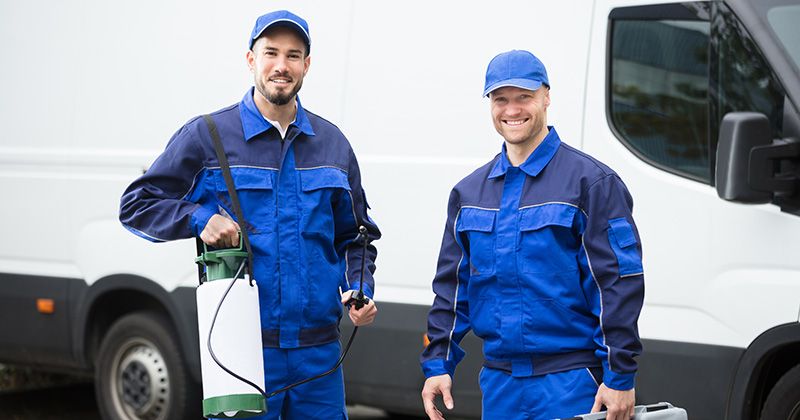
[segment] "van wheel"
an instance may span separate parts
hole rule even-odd
[[[191,378],[187,367],[180,354],[180,350],[168,321],[156,314],[143,312],[126,315],[113,324],[102,341],[95,366],[95,392],[102,418],[117,420],[157,420],[199,418],[200,401],[198,397],[197,386]]]
[[[786,372],[778,381],[769,393],[761,413],[761,420],[800,420],[800,364]]]

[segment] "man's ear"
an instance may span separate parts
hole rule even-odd
[[[306,56],[304,60],[304,70],[303,75],[305,76],[307,73],[310,67],[311,62],[311,58],[310,55],[308,56]]]
[[[252,73],[254,71],[255,63],[254,64],[255,58],[254,54],[252,50],[248,50],[246,54],[246,61],[249,69]]]

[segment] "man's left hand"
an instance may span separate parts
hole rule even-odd
[[[372,323],[377,313],[377,308],[373,300],[371,298],[368,303],[361,308],[357,310],[354,305],[350,305],[349,311],[348,315],[355,326],[363,326]],[[345,291],[341,296],[342,305],[344,304],[350,299],[352,291]]]
[[[605,386],[605,384],[601,384],[597,392],[591,412],[594,413],[601,411],[603,405],[607,410],[606,420],[628,420],[632,418],[634,414],[635,396],[635,390],[633,389],[622,391],[612,389]]]

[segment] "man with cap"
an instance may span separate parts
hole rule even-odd
[[[195,237],[218,249],[239,244],[239,230],[246,232],[252,247],[254,280],[258,283],[267,392],[327,371],[335,364],[340,354],[338,323],[343,313],[343,304],[363,282],[363,291],[371,299],[374,290],[373,276],[376,251],[371,244],[366,253],[366,270],[362,273],[362,241],[357,239],[360,225],[366,227],[366,238],[376,240],[381,234],[367,213],[367,204],[356,159],[348,141],[336,126],[304,108],[297,94],[310,65],[310,38],[307,21],[287,11],[276,11],[259,17],[248,41],[247,64],[254,77],[254,85],[239,103],[209,114],[223,143],[246,225],[233,219],[235,214],[210,134],[211,126],[198,116],[181,127],[145,174],[130,185],[121,199],[120,220],[127,229],[144,238],[155,242]],[[347,418],[341,367],[336,372],[269,398],[267,418],[299,419],[314,418],[324,419]],[[371,324],[378,309],[372,301],[360,309],[349,306],[349,316],[355,325]]]
[[[441,394],[447,409],[452,409],[451,383],[455,368],[465,353],[458,345],[470,329],[483,340],[484,365],[479,378],[484,419],[541,419],[564,418],[608,408],[608,419],[629,419],[633,412],[636,357],[642,349],[636,324],[644,297],[640,241],[631,213],[633,200],[618,175],[597,160],[561,142],[555,128],[547,125],[550,84],[543,64],[530,52],[515,50],[497,55],[488,65],[484,95],[489,97],[494,127],[505,140],[500,154],[457,184],[450,194],[447,220],[433,290],[436,296],[428,317],[428,345],[420,359],[426,379],[422,395],[426,412],[431,419],[443,418],[433,401]]]

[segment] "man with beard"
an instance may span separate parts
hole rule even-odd
[[[340,355],[338,323],[343,313],[343,305],[363,280],[363,292],[372,298],[375,248],[369,245],[363,274],[361,240],[356,241],[360,226],[367,227],[366,237],[378,240],[381,232],[367,214],[368,205],[361,184],[359,168],[349,142],[336,126],[303,108],[297,94],[310,65],[310,39],[307,21],[287,11],[276,11],[259,17],[248,41],[247,64],[254,76],[254,85],[239,103],[210,114],[225,150],[246,225],[231,219],[235,214],[205,118],[193,118],[174,135],[163,152],[142,177],[131,184],[121,199],[120,219],[124,226],[139,236],[155,242],[196,236],[212,247],[225,248],[239,245],[239,229],[247,233],[253,251],[252,269],[259,292],[267,392],[329,370]],[[329,419],[346,417],[342,370],[269,398],[267,418],[299,419],[312,418]],[[349,317],[356,326],[372,323],[378,309],[372,301],[360,309],[349,306]]]
[[[515,50],[497,55],[487,67],[484,95],[489,97],[494,127],[505,140],[500,154],[457,184],[450,195],[447,221],[433,288],[436,296],[428,318],[429,344],[420,358],[427,379],[421,392],[426,412],[431,419],[443,419],[433,400],[441,394],[446,407],[452,410],[451,378],[464,353],[458,344],[470,329],[483,340],[484,366],[479,375],[484,419],[541,419],[566,418],[607,407],[609,420],[629,419],[633,415],[635,358],[642,350],[636,324],[643,300],[643,278],[640,241],[631,215],[632,199],[621,179],[607,166],[562,142],[554,127],[547,127],[550,85],[543,63],[529,52]]]

